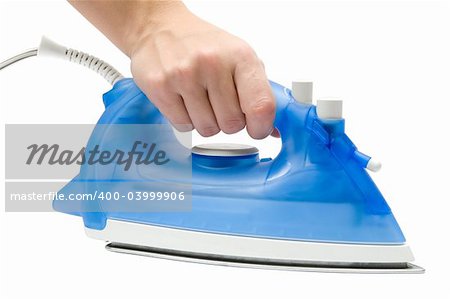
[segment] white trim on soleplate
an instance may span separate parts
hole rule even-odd
[[[395,245],[374,245],[346,244],[285,240],[251,237],[247,237],[221,234],[200,232],[189,230],[177,229],[108,219],[106,227],[102,230],[97,230],[86,228],[86,232],[89,237],[111,242],[127,244],[185,252],[200,253],[205,255],[226,256],[247,259],[251,258],[265,260],[316,262],[331,263],[407,263],[412,262],[414,258],[409,246],[405,244]]]

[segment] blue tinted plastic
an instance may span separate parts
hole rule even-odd
[[[305,240],[348,243],[382,244],[398,244],[404,242],[404,237],[389,207],[378,189],[364,168],[369,158],[357,152],[355,146],[344,132],[345,125],[344,120],[322,121],[317,117],[315,106],[296,102],[287,88],[271,82],[272,89],[277,103],[275,126],[280,132],[282,140],[282,149],[275,159],[260,160],[258,155],[238,158],[208,157],[194,154],[185,163],[192,163],[192,180],[184,183],[192,184],[192,212],[125,213],[121,212],[85,212],[73,213],[83,217],[86,227],[103,230],[107,219],[112,219],[207,232],[281,239]],[[123,79],[104,95],[105,110],[98,123],[103,124],[163,124],[168,123],[157,109],[136,86],[131,79]],[[76,178],[60,192],[83,192],[75,182]],[[54,202],[54,209],[65,212],[64,202]],[[115,180],[119,174],[112,172],[101,174]],[[83,168],[96,166],[83,165],[80,173],[86,172]],[[140,178],[130,174],[129,180]],[[174,176],[172,184],[179,184]],[[90,140],[100,138],[94,134]]]

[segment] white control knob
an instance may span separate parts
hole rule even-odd
[[[292,94],[296,101],[306,104],[312,104],[313,83],[314,82],[308,81],[293,81],[292,84]]]
[[[342,119],[343,101],[336,98],[324,98],[317,101],[317,114],[319,118],[324,119]]]
[[[381,162],[378,161],[371,158],[368,162],[367,166],[365,167],[369,170],[374,172],[378,172],[381,168],[382,166]]]

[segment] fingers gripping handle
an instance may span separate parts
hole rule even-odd
[[[141,92],[132,79],[122,79],[115,84],[113,89],[103,95],[104,103],[108,111],[104,113],[103,122],[114,123],[120,121],[151,124],[159,124],[168,123],[167,121],[154,104]],[[306,112],[310,109],[311,105],[303,105],[295,102],[290,90],[274,82],[270,82],[273,94],[276,100],[276,113],[274,123],[274,127],[278,129],[283,140],[288,140],[290,135],[294,134],[292,127],[302,123],[302,118],[299,114],[299,109]]]

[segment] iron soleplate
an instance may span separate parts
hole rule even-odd
[[[105,247],[108,251],[150,257],[179,261],[226,266],[248,268],[312,272],[337,273],[354,273],[377,274],[418,274],[426,272],[423,268],[410,263],[339,263],[317,262],[274,260],[234,257],[230,256],[214,255],[188,252],[135,245],[113,242],[109,242]]]

